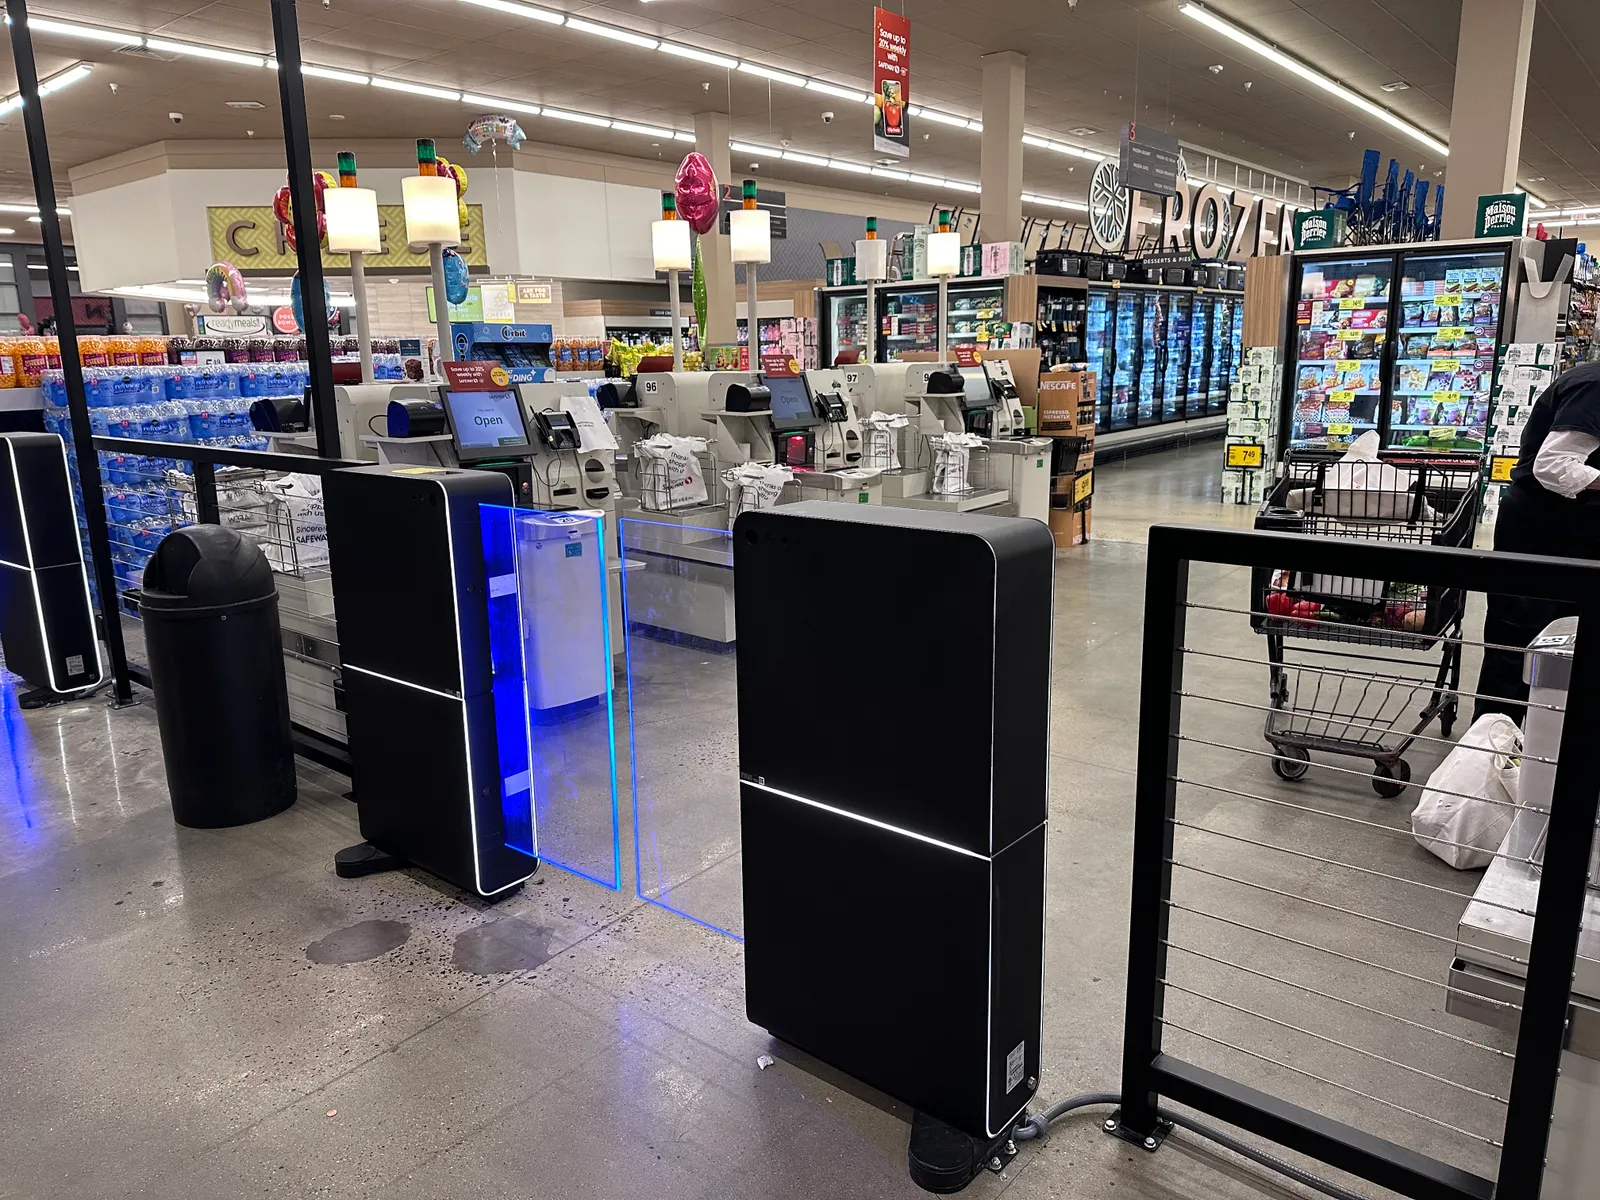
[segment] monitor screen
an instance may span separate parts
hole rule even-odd
[[[815,413],[807,384],[803,377],[780,377],[766,376],[763,381],[771,393],[771,422],[774,429],[790,429],[811,427],[822,423]]]
[[[964,382],[964,407],[971,408],[992,407],[996,403],[993,397],[987,376],[982,367],[962,367],[960,371]]]
[[[444,391],[443,396],[459,458],[462,462],[488,458],[525,455],[532,447],[523,410],[517,392],[508,391]]]

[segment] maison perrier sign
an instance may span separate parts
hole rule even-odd
[[[1343,243],[1345,228],[1344,211],[1335,209],[1315,209],[1296,212],[1294,220],[1294,243],[1297,250],[1338,249]]]
[[[1523,233],[1526,216],[1526,195],[1521,193],[1482,195],[1478,197],[1475,237],[1519,236]]]

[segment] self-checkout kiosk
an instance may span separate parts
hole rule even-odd
[[[1027,436],[1020,396],[1007,360],[984,360],[977,366],[960,368],[966,383],[962,406],[966,431],[986,437],[986,449],[996,469],[994,481],[1005,486],[1015,515],[1048,522],[1050,482],[1050,439]]]

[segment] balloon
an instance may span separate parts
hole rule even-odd
[[[207,286],[209,306],[213,312],[222,313],[230,304],[236,312],[242,313],[249,305],[245,284],[241,274],[232,262],[220,261],[211,265],[207,270],[205,278]]]
[[[526,137],[515,118],[503,115],[483,115],[469,125],[463,138],[463,144],[475,155],[482,145],[497,140],[503,140],[515,151]]]
[[[469,274],[467,262],[454,248],[445,248],[443,252],[443,262],[446,298],[450,304],[461,304],[468,298]]]
[[[469,222],[469,211],[464,199],[468,184],[467,174],[463,168],[440,156],[436,161],[438,175],[453,178],[456,184],[458,203],[458,222],[463,231],[467,229]]]
[[[706,332],[707,328],[708,298],[704,268],[704,262],[700,244],[697,240],[694,253],[691,295],[701,345],[705,346],[707,338]]]
[[[275,217],[284,228],[287,246],[292,251],[297,251],[297,235],[294,227],[291,190],[287,182],[276,191],[272,205]],[[314,171],[312,177],[319,246],[326,243],[327,228],[323,195],[328,188],[339,186],[337,177],[329,171]]]
[[[292,280],[291,289],[291,306],[295,319],[303,331],[306,327],[301,282],[300,276],[297,271]],[[326,279],[323,283],[323,304],[329,315],[329,324],[332,324],[335,311],[331,303],[331,296]]]
[[[696,151],[685,156],[676,173],[675,184],[676,209],[679,217],[687,221],[696,234],[708,234],[717,222],[719,211],[718,184],[713,170],[708,160]]]

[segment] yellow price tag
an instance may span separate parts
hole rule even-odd
[[[1365,331],[1354,329],[1342,329],[1335,332],[1336,340],[1345,342],[1359,340],[1365,335]]]
[[[1430,364],[1433,370],[1454,372],[1460,369],[1460,359],[1449,358],[1433,359]]]
[[[1440,339],[1459,340],[1466,338],[1468,332],[1465,327],[1457,326],[1441,326],[1438,331],[1437,335]]]
[[[1456,403],[1460,401],[1461,397],[1461,393],[1457,390],[1440,390],[1432,392],[1432,398],[1435,403]]]
[[[1336,361],[1336,369],[1341,372],[1355,371],[1361,369],[1361,361],[1353,359],[1341,359]]]
[[[1345,297],[1339,299],[1339,308],[1344,311],[1353,310],[1361,307],[1362,303],[1361,299],[1357,297]]]
[[[1463,298],[1458,294],[1441,294],[1434,298],[1437,304],[1443,307],[1459,307]]]
[[[1230,468],[1260,468],[1263,460],[1263,446],[1255,444],[1237,444],[1226,447],[1226,465]]]
[[[1083,473],[1075,479],[1073,493],[1075,503],[1081,502],[1091,497],[1093,486],[1093,474],[1092,470]]]
[[[1340,404],[1347,405],[1354,402],[1355,396],[1355,391],[1350,389],[1337,389],[1331,391],[1328,396],[1329,402],[1338,405]]]
[[[1498,482],[1508,482],[1511,478],[1511,472],[1517,461],[1516,456],[1493,456],[1491,460],[1491,481]]]
[[[1327,433],[1331,436],[1337,436],[1341,437],[1353,435],[1354,427],[1352,423],[1332,423],[1327,426]]]
[[[1429,429],[1429,438],[1433,441],[1453,441],[1458,432],[1456,426],[1434,426]]]

